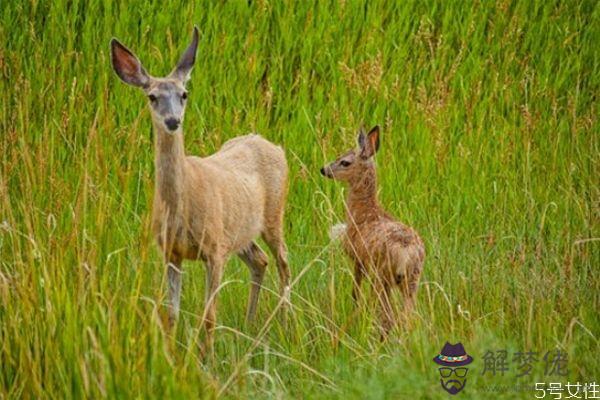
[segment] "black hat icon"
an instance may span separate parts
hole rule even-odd
[[[450,367],[462,366],[470,364],[474,360],[471,356],[467,354],[461,342],[457,343],[453,345],[448,342],[446,342],[440,354],[432,359],[434,362],[440,365]]]

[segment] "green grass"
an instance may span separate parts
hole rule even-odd
[[[4,2],[0,16],[0,398],[178,398],[227,396],[235,398],[445,398],[432,359],[447,341],[461,341],[475,358],[463,398],[533,398],[533,393],[487,393],[486,385],[515,385],[514,368],[504,377],[483,376],[482,354],[491,349],[547,351],[558,348],[568,353],[569,381],[600,382],[600,202],[600,131],[598,122],[600,7],[596,1],[493,1],[303,2],[213,2],[202,4],[59,0]],[[159,323],[166,298],[163,267],[149,228],[153,179],[153,131],[143,95],[119,81],[109,65],[109,40],[114,35],[135,51],[154,76],[168,73],[189,41],[194,23],[202,32],[184,127],[187,153],[209,155],[231,138],[254,130],[285,147],[292,174],[285,226],[293,276],[293,308],[287,328],[271,315],[277,303],[277,270],[270,266],[255,328],[243,324],[250,274],[238,260],[228,262],[219,307],[215,362],[199,360],[199,322],[203,309],[204,267],[186,262],[180,325],[173,338]],[[417,229],[426,243],[427,257],[413,327],[402,327],[384,344],[379,343],[368,302],[356,314],[350,297],[351,267],[337,243],[329,243],[328,228],[343,218],[343,186],[319,177],[320,166],[353,145],[359,124],[382,126],[382,149],[377,156],[381,202],[390,212]],[[544,377],[542,363],[524,383],[564,381],[568,378]]]

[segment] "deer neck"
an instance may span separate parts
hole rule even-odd
[[[347,213],[350,224],[359,224],[370,221],[379,215],[380,209],[377,194],[377,180],[375,167],[371,164],[364,173],[356,179],[349,183],[349,192],[347,198]]]
[[[167,209],[166,211],[172,216],[181,214],[183,208],[184,166],[185,155],[184,151],[183,134],[181,131],[174,133],[168,133],[162,124],[154,123],[156,133],[155,144],[156,149],[155,154],[155,164],[156,176],[155,193],[157,197]]]

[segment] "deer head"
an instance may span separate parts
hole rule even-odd
[[[113,68],[121,80],[128,84],[142,89],[147,96],[153,120],[156,126],[163,126],[166,133],[175,133],[181,130],[187,98],[186,84],[190,77],[191,71],[195,62],[196,54],[199,38],[198,28],[194,27],[192,41],[173,70],[166,78],[156,78],[148,74],[135,54],[113,37],[111,41],[111,56]]]
[[[362,177],[363,173],[372,165],[372,158],[379,149],[379,135],[380,131],[379,126],[374,126],[367,134],[362,127],[358,135],[358,148],[347,151],[337,158],[336,160],[321,168],[321,174],[329,178],[349,182],[355,179]]]

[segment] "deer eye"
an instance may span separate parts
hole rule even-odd
[[[154,95],[152,94],[151,93],[148,97],[151,102],[154,103],[157,99],[158,98]]]
[[[184,92],[181,96],[182,99],[185,100],[186,100],[188,96],[187,97],[187,92]]]
[[[344,160],[343,159],[340,163],[343,167],[347,167],[351,165],[351,162]]]

